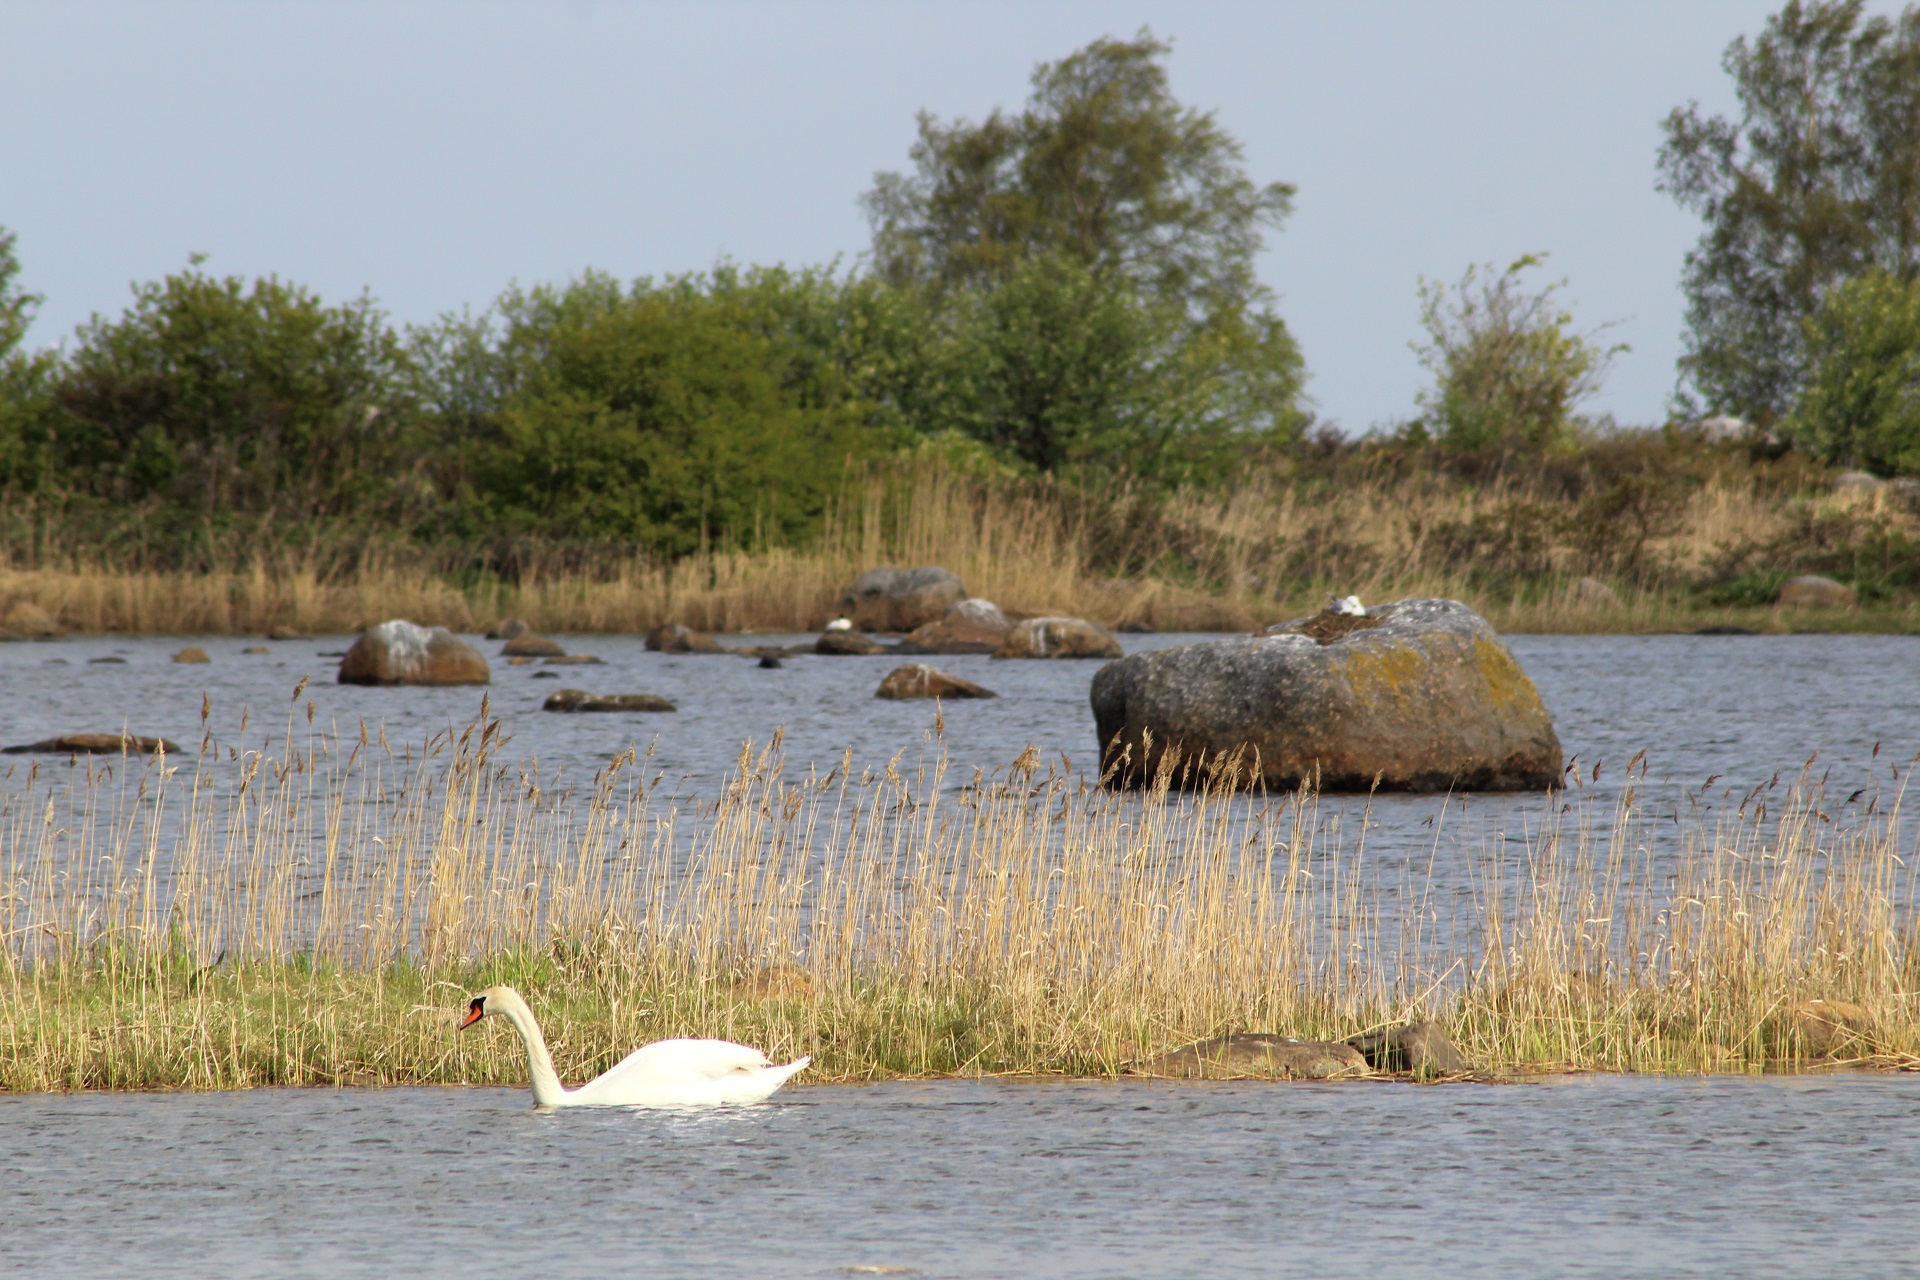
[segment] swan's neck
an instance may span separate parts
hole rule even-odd
[[[544,1036],[530,1009],[520,1000],[500,1002],[498,1011],[506,1017],[520,1034],[528,1054],[532,1089],[538,1106],[549,1107],[560,1105],[565,1092],[558,1077]]]

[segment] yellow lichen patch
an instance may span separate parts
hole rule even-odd
[[[1545,717],[1546,711],[1536,687],[1505,646],[1490,636],[1477,636],[1474,640],[1474,658],[1494,708],[1508,717]]]
[[[1440,655],[1431,652],[1433,642],[1441,637],[1427,636],[1414,641],[1398,641],[1392,644],[1352,648],[1334,663],[1333,671],[1345,677],[1356,705],[1361,708],[1374,709],[1390,704],[1402,711],[1413,710],[1424,691],[1423,675]]]

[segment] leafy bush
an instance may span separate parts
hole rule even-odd
[[[1561,284],[1528,293],[1522,285],[1523,273],[1541,264],[1542,257],[1527,254],[1496,274],[1491,265],[1470,267],[1452,289],[1424,278],[1420,283],[1421,318],[1431,341],[1414,349],[1436,378],[1435,385],[1418,397],[1433,433],[1453,448],[1472,451],[1500,449],[1538,452],[1571,442],[1577,405],[1600,389],[1608,362],[1626,347],[1604,348],[1569,330],[1573,317],[1554,300]]]
[[[1878,271],[1851,280],[1830,294],[1807,329],[1809,375],[1804,393],[1784,427],[1797,447],[1827,462],[1863,468],[1882,475],[1920,473],[1920,280],[1902,280]]]

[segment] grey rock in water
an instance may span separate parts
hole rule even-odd
[[[1785,580],[1776,596],[1776,605],[1785,608],[1811,608],[1834,609],[1852,608],[1858,600],[1853,589],[1830,578],[1818,575],[1801,575]]]
[[[120,753],[151,754],[163,750],[169,754],[178,754],[181,749],[175,742],[161,738],[120,733],[110,734],[95,734],[84,733],[58,736],[33,743],[0,748],[0,754],[116,754]]]
[[[665,653],[718,654],[729,652],[708,634],[694,631],[678,623],[666,623],[657,627],[646,636],[645,643],[646,650]]]
[[[887,675],[876,690],[876,697],[895,700],[927,698],[952,699],[984,699],[998,697],[996,693],[979,685],[922,663],[911,663],[900,666]]]
[[[863,631],[908,632],[942,617],[949,607],[968,595],[959,577],[948,570],[935,566],[910,568],[887,566],[873,569],[859,575],[835,605],[835,612],[851,620],[854,628]]]
[[[1119,641],[1103,628],[1082,619],[1063,617],[1041,617],[1026,620],[1014,626],[991,656],[997,659],[1048,659],[1121,658],[1123,651]]]
[[[871,656],[889,652],[889,647],[878,642],[859,631],[822,632],[816,641],[812,651],[818,654],[832,656]]]
[[[1439,1027],[1430,1021],[1417,1020],[1398,1027],[1388,1028],[1351,1038],[1346,1042],[1357,1050],[1375,1071],[1394,1073],[1407,1072],[1422,1076],[1462,1074],[1471,1070],[1471,1064]]]
[[[1129,1066],[1130,1073],[1150,1076],[1191,1079],[1271,1078],[1316,1080],[1367,1075],[1369,1068],[1362,1054],[1346,1042],[1304,1041],[1284,1036],[1253,1033],[1231,1033],[1182,1047]]]
[[[1373,607],[1366,618],[1321,614],[1279,634],[1224,639],[1135,654],[1097,672],[1090,693],[1104,769],[1117,787],[1150,784],[1167,752],[1177,752],[1174,786],[1203,786],[1207,770],[1184,767],[1237,759],[1243,775],[1274,789],[1291,789],[1306,781],[1328,791],[1408,791],[1548,789],[1557,783],[1562,770],[1562,748],[1536,687],[1484,619],[1456,600],[1412,599]]]
[[[655,695],[637,694],[599,695],[576,689],[561,689],[549,696],[543,705],[544,710],[562,712],[672,712],[678,709],[671,701]]]
[[[913,629],[897,647],[902,654],[991,654],[1003,642],[1014,624],[992,601],[969,597],[950,606],[940,618]]]
[[[518,618],[506,618],[497,623],[495,627],[487,633],[486,638],[492,640],[512,640],[534,631],[528,623]]]
[[[532,632],[524,632],[506,641],[501,650],[502,655],[512,657],[552,658],[565,656],[566,650],[557,642]]]
[[[173,662],[179,664],[201,664],[210,663],[211,659],[204,649],[196,646],[189,646],[175,653],[172,657]]]
[[[371,685],[483,685],[490,682],[490,669],[484,656],[443,627],[426,628],[398,618],[371,628],[362,634],[342,659],[337,678],[339,683]]]

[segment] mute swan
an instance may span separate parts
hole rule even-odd
[[[1366,617],[1368,612],[1357,595],[1349,595],[1343,598],[1330,596],[1330,611],[1338,615]]]
[[[643,1045],[599,1077],[573,1090],[562,1088],[543,1035],[524,999],[510,986],[494,986],[473,997],[459,1029],[465,1030],[492,1012],[505,1017],[521,1035],[528,1053],[532,1087],[537,1107],[592,1106],[681,1107],[760,1103],[810,1063],[808,1055],[776,1067],[759,1049],[717,1039],[671,1039]]]

